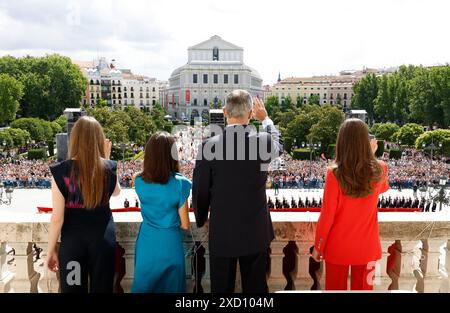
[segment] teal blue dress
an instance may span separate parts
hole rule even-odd
[[[186,291],[185,256],[182,241],[181,223],[178,210],[189,197],[192,181],[177,173],[171,176],[167,184],[147,183],[139,176],[135,179],[135,189],[141,203],[141,213],[143,220],[136,242],[134,278],[132,288],[132,293],[182,293]]]

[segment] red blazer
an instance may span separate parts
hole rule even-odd
[[[365,197],[359,198],[353,198],[344,194],[332,170],[328,170],[325,184],[322,209],[316,230],[315,247],[322,255],[326,262],[338,265],[365,265],[371,261],[375,261],[381,258],[381,248],[379,236],[377,202],[380,193],[386,192],[389,188],[388,177],[387,175],[388,171],[386,163],[379,161],[383,169],[383,176],[379,183],[375,184],[373,193]]]

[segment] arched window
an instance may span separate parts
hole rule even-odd
[[[219,49],[216,47],[214,47],[213,50],[213,61],[219,61]]]
[[[208,103],[207,99],[204,99],[204,106],[207,106],[208,104]]]

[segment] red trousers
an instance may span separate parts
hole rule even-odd
[[[375,262],[371,263],[367,265],[337,265],[326,262],[325,285],[325,290],[347,290],[348,287],[347,284],[349,268],[351,267],[351,290],[373,290],[375,270]]]

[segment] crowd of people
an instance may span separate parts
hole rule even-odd
[[[404,155],[400,160],[384,159],[389,168],[389,179],[390,187],[396,189],[417,189],[426,185],[428,181],[435,179],[439,180],[442,176],[450,180],[450,163],[434,160],[430,166],[430,160],[419,152],[413,155]],[[288,155],[283,157],[284,169],[274,168],[268,173],[267,188],[272,189],[277,193],[278,189],[288,189],[307,188],[318,189],[323,188],[327,168],[331,165],[332,160],[294,160]],[[48,167],[53,161],[32,160],[7,158],[0,161],[0,180],[6,187],[23,188],[50,188],[51,182],[51,174]],[[131,160],[133,161],[118,162],[119,180],[121,186],[127,188],[133,187],[133,176],[142,169],[142,160]],[[179,144],[179,155],[182,174],[191,180],[195,164],[195,157],[197,148],[191,150],[189,144]]]

